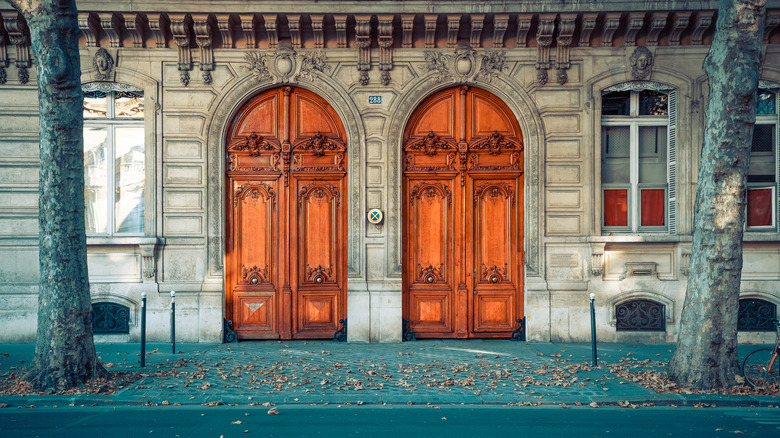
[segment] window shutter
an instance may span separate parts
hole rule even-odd
[[[677,234],[676,219],[676,157],[677,123],[677,94],[676,90],[671,90],[668,95],[668,116],[669,120],[668,133],[668,161],[667,172],[668,194],[668,232],[673,235]]]
[[[775,153],[775,167],[776,165],[775,173],[775,206],[776,212],[775,219],[777,231],[780,232],[780,89],[776,89],[777,91],[775,95],[776,111],[776,115],[777,117],[775,125],[776,132],[775,135],[775,143],[774,147]]]

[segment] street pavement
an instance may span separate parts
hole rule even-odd
[[[598,344],[598,366],[593,367],[591,345],[578,343],[529,343],[504,340],[427,340],[398,343],[340,343],[332,341],[271,341],[222,344],[176,344],[175,354],[169,344],[146,344],[146,367],[140,367],[140,344],[95,344],[99,358],[110,371],[141,372],[138,380],[113,394],[32,395],[24,396],[0,394],[0,406],[12,407],[149,406],[247,406],[302,405],[358,406],[363,405],[509,405],[620,406],[780,407],[780,395],[738,395],[657,393],[625,378],[624,371],[641,372],[661,371],[673,348],[670,344],[624,344],[604,343]],[[33,359],[34,344],[0,344],[0,381],[10,373],[23,372]],[[740,346],[740,354],[744,355],[757,346]]]

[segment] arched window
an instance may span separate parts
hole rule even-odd
[[[92,304],[93,312],[93,334],[129,334],[129,308],[120,304],[109,302],[98,302]]]
[[[676,92],[661,84],[649,83],[628,83],[608,88],[602,92],[601,147],[601,172],[603,211],[603,230],[609,232],[663,232],[676,233],[676,189],[674,180],[676,164]]]
[[[777,306],[769,301],[756,298],[739,299],[739,305],[737,327],[739,331],[766,331],[773,332],[775,329],[771,319],[777,319]]]
[[[777,231],[778,199],[778,166],[780,166],[780,156],[778,152],[780,141],[780,103],[778,97],[780,86],[762,82],[759,88],[756,109],[756,122],[754,129],[748,174],[746,227],[748,231]]]
[[[616,317],[616,331],[665,331],[665,305],[651,300],[641,299],[637,299],[624,302],[620,304],[616,305],[615,311]]]
[[[96,82],[83,85],[84,97],[84,142],[86,229],[88,235],[110,236],[117,235],[144,235],[145,144],[144,139],[144,98],[141,90],[122,84]]]

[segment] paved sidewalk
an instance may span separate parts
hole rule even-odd
[[[621,403],[688,406],[699,405],[736,406],[780,406],[780,396],[687,394],[660,394],[621,378],[617,372],[626,368],[636,371],[659,371],[671,355],[673,346],[668,344],[598,344],[599,367],[592,367],[591,345],[570,343],[528,343],[502,340],[439,340],[386,344],[340,343],[329,341],[273,341],[224,344],[178,344],[174,355],[169,344],[147,344],[146,368],[140,368],[140,344],[96,344],[99,358],[111,371],[141,371],[142,379],[112,395],[92,395],[0,396],[0,404],[12,406],[99,406],[261,404],[559,404]],[[34,345],[0,344],[0,378],[29,366],[34,350]],[[756,346],[740,346],[748,351]]]

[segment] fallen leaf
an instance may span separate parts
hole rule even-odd
[[[278,415],[279,413],[277,409],[278,408],[273,407],[269,409],[267,413],[269,415]]]

